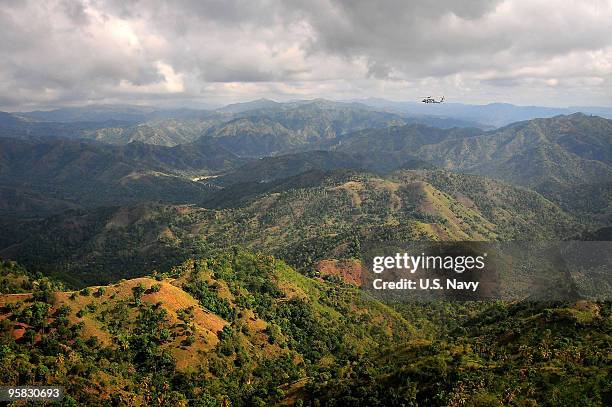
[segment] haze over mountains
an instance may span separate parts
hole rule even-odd
[[[487,125],[497,127],[503,126],[518,121],[579,113],[598,115],[603,117],[612,118],[612,108],[608,107],[586,106],[571,106],[566,108],[534,106],[518,106],[506,103],[492,103],[484,105],[473,105],[449,102],[436,106],[414,102],[396,102],[383,99],[370,98],[356,101],[367,105],[402,114],[447,116],[468,121],[473,121]]]
[[[274,144],[275,134],[289,133],[297,140],[305,138],[326,138],[366,128],[383,127],[389,125],[418,123],[440,128],[461,127],[475,127],[485,129],[502,126],[518,121],[582,112],[612,118],[612,110],[608,108],[551,108],[532,106],[516,106],[508,104],[466,105],[455,103],[446,103],[433,107],[428,105],[410,102],[394,102],[378,99],[368,99],[356,102],[334,102],[320,99],[281,103],[265,99],[230,105],[213,110],[183,109],[158,109],[151,107],[103,105],[17,113],[1,113],[0,118],[0,135],[23,136],[35,135],[89,138],[108,143],[123,144],[135,141],[171,146],[194,141],[205,134],[210,136],[231,134],[239,129],[248,133],[254,130],[270,138],[267,142]]]

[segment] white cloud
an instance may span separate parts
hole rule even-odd
[[[376,96],[407,100],[427,94],[444,94],[452,100],[475,102],[506,101],[517,103],[555,105],[580,104],[612,105],[612,0],[575,1],[569,0],[483,0],[426,2],[346,0],[177,1],[59,0],[46,2],[5,2],[0,10],[0,107],[7,109],[26,109],[34,107],[99,102],[227,102],[262,97],[285,99],[308,97],[350,98]]]

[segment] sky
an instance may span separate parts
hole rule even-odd
[[[63,0],[53,1],[0,0],[0,110],[18,111],[90,104],[134,104],[201,107],[264,98],[287,100],[320,98],[351,100],[372,97],[415,102],[426,96],[445,96],[448,101],[481,104],[495,102],[550,106],[612,106],[612,0],[416,0],[235,0],[149,0]]]

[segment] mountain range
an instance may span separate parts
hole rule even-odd
[[[14,113],[3,113],[0,117],[0,135],[25,136],[35,135],[89,138],[108,143],[125,144],[134,141],[171,146],[195,141],[204,134],[231,134],[242,126],[247,130],[270,137],[276,132],[291,133],[293,139],[314,138],[327,138],[361,129],[379,127],[389,124],[406,124],[417,123],[440,128],[461,127],[473,127],[487,130],[519,121],[581,112],[611,118],[611,109],[592,107],[552,108],[532,106],[516,106],[508,104],[470,105],[447,103],[434,106],[409,102],[394,102],[378,99],[369,99],[353,102],[336,102],[320,99],[278,103],[264,98],[250,102],[240,103],[209,110],[183,108],[171,109],[158,109],[153,107],[110,105],[64,108],[54,110]],[[257,130],[258,122],[263,127]]]
[[[597,115],[603,117],[612,118],[612,108],[608,107],[584,106],[558,107],[528,106],[518,106],[507,103],[493,103],[482,105],[475,105],[449,102],[433,105],[414,102],[398,102],[375,98],[370,98],[355,101],[372,107],[406,115],[431,115],[443,117],[452,117],[463,120],[476,122],[495,127],[501,127],[519,121],[523,121],[538,118],[544,118],[562,115],[569,115],[575,113],[581,113]]]
[[[0,115],[0,380],[3,384],[60,385],[66,389],[65,405],[240,406],[244,405],[331,406],[360,405],[605,405],[610,398],[610,300],[591,293],[609,293],[612,286],[606,268],[588,268],[597,263],[587,246],[608,247],[612,217],[612,120],[587,114],[548,109],[507,106],[427,106],[381,105],[387,101],[335,102],[320,100],[280,103],[264,99],[210,110],[99,106]],[[556,242],[569,243],[583,261],[572,271],[569,260],[552,252],[545,274],[530,275],[534,258],[517,249],[504,254],[502,261],[516,273],[495,273],[489,278],[552,289],[514,301],[501,300],[460,301],[461,296],[447,295],[438,300],[376,296],[364,288],[367,249],[407,242],[422,244],[449,242],[472,244],[518,242],[526,248]]]
[[[519,122],[499,129],[486,131],[474,128],[438,128],[417,124],[396,124],[394,117],[374,112],[356,114],[353,110],[332,109],[323,115],[319,102],[259,116],[252,114],[209,129],[194,142],[168,147],[134,142],[118,145],[56,137],[1,138],[0,183],[5,197],[2,208],[30,208],[28,200],[37,201],[36,195],[42,193],[55,200],[53,207],[60,201],[88,206],[154,200],[172,203],[205,201],[213,190],[220,190],[233,184],[263,183],[292,176],[308,170],[356,169],[384,173],[398,169],[436,168],[496,178],[536,190],[568,211],[595,217],[606,222],[610,215],[609,200],[612,175],[611,120],[580,114]],[[369,125],[381,128],[358,129]]]

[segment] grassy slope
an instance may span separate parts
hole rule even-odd
[[[52,292],[0,296],[2,330],[0,376],[3,383],[19,383],[23,380],[10,374],[10,366],[21,357],[23,373],[31,383],[50,382],[66,386],[67,392],[86,404],[93,404],[94,399],[107,400],[114,393],[124,393],[135,400],[146,400],[149,390],[140,386],[142,381],[161,371],[171,387],[172,378],[191,377],[188,390],[180,389],[181,399],[194,397],[205,392],[220,401],[226,398],[242,403],[257,399],[279,400],[284,398],[283,392],[278,393],[275,389],[284,388],[299,380],[302,388],[315,372],[338,368],[348,360],[362,357],[375,349],[382,349],[415,335],[414,329],[398,312],[368,297],[355,288],[336,285],[305,277],[273,257],[234,251],[203,260],[190,260],[172,270],[172,278],[142,278],[120,281],[114,285],[90,287],[78,292]],[[35,319],[36,309],[50,305],[45,317]],[[273,367],[280,360],[293,360],[291,367]],[[44,380],[35,374],[43,364],[47,372]],[[85,369],[83,374],[70,373],[77,368]],[[65,308],[64,323],[57,315]],[[151,353],[144,361],[141,357],[144,350]],[[237,386],[248,381],[253,384],[247,388]],[[133,292],[142,287],[140,296]],[[170,365],[160,365],[166,359]]]

